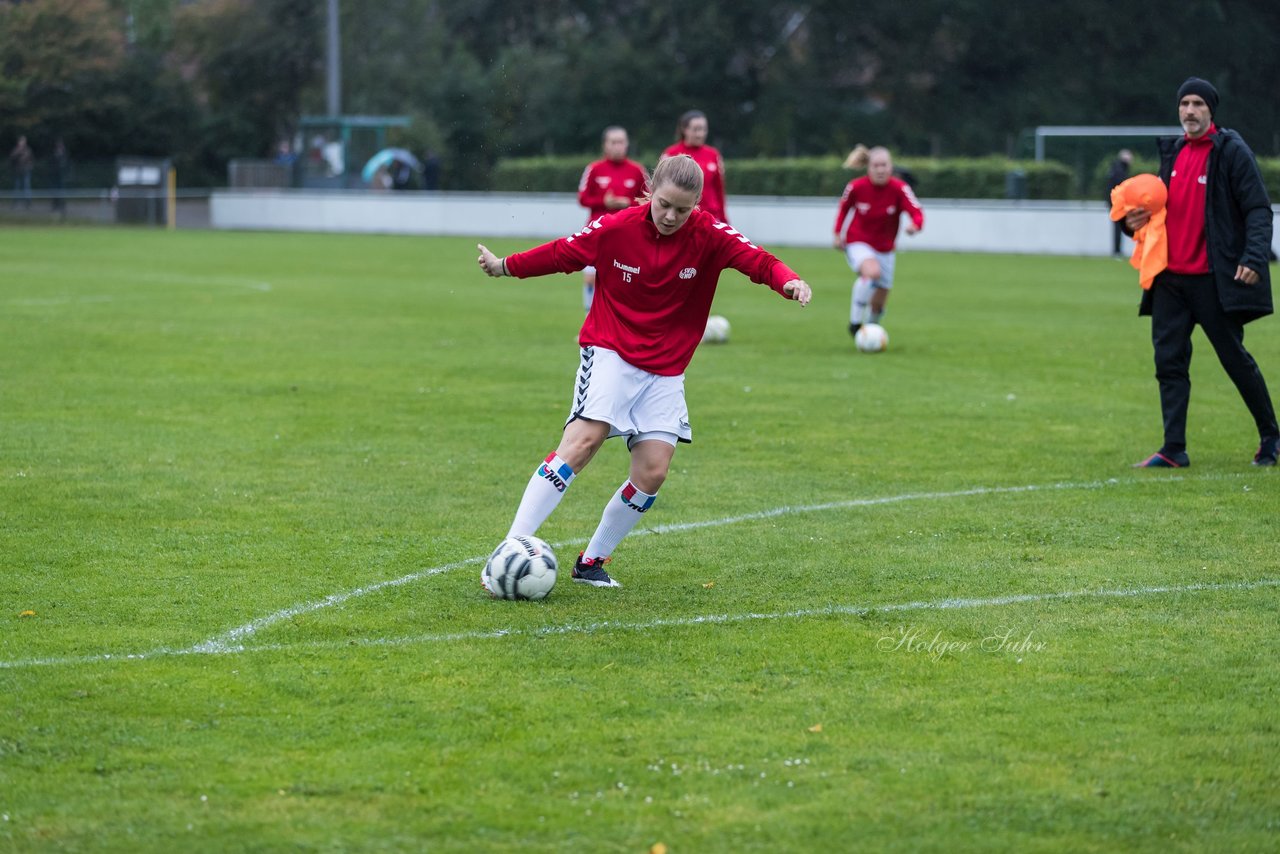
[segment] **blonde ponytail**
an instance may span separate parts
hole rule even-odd
[[[863,144],[859,142],[850,152],[843,164],[844,169],[858,170],[860,171],[866,169],[869,161],[869,149]]]

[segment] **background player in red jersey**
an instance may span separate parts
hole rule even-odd
[[[904,229],[909,236],[923,228],[923,211],[910,186],[904,181],[893,176],[893,164],[889,151],[882,147],[867,149],[858,145],[845,162],[846,168],[867,168],[867,175],[851,180],[843,192],[835,225],[833,244],[837,249],[844,249],[850,266],[857,275],[853,286],[850,325],[851,335],[867,322],[878,323],[883,313],[888,294],[893,285],[895,261],[895,244],[902,213],[908,213],[910,221]],[[853,216],[845,232],[843,226],[852,211]]]
[[[578,190],[579,204],[589,209],[588,223],[603,216],[636,204],[646,192],[647,176],[643,166],[627,157],[629,142],[627,131],[618,125],[605,128],[602,137],[603,158],[592,163],[583,171]],[[584,268],[583,309],[590,311],[595,286],[596,272],[593,266]]]
[[[715,148],[706,144],[709,127],[707,117],[700,111],[692,110],[683,114],[678,121],[676,135],[677,141],[663,152],[663,158],[683,154],[693,157],[704,173],[704,188],[700,204],[703,210],[722,222],[728,222],[725,200],[724,165],[720,152]]]
[[[598,268],[595,300],[579,334],[581,353],[570,414],[558,447],[543,461],[528,482],[508,536],[533,535],[559,503],[565,490],[610,436],[626,436],[631,455],[629,476],[606,506],[597,529],[573,568],[573,580],[601,587],[620,587],[603,568],[615,548],[650,507],[667,475],[677,443],[692,441],[684,390],[684,372],[702,337],[721,272],[730,268],[805,306],[812,290],[794,271],[727,225],[697,207],[704,177],[697,163],[685,155],[662,160],[654,171],[649,201],[592,223],[578,233],[501,259],[479,244],[478,265],[490,276],[510,275],[520,278],[581,270],[590,263]]]

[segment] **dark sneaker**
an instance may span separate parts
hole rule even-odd
[[[583,559],[583,553],[580,553],[572,572],[572,580],[598,587],[612,587],[619,588],[623,585],[611,578],[603,567],[612,559],[607,557],[603,558]]]
[[[863,324],[859,323],[850,323],[849,330],[851,336],[856,336],[858,331]]]
[[[1184,468],[1190,466],[1190,461],[1186,452],[1168,453],[1161,451],[1138,463],[1134,464],[1134,468]]]
[[[1280,451],[1280,438],[1270,438],[1262,440],[1259,449],[1254,458],[1252,464],[1256,466],[1273,466],[1277,465],[1277,456]]]

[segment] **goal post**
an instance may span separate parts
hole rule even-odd
[[[1183,132],[1179,126],[1038,126],[1033,129],[1034,145],[1034,159],[1039,162],[1045,161],[1045,144],[1047,139],[1056,137],[1075,138],[1134,138],[1179,135]]]
[[[1111,125],[1089,126],[1067,125],[1057,126],[1045,125],[1023,130],[1019,137],[1018,154],[1023,157],[1030,156],[1038,163],[1050,159],[1062,163],[1076,173],[1076,190],[1082,199],[1099,196],[1099,186],[1105,174],[1106,166],[1122,148],[1131,148],[1142,160],[1154,160],[1155,154],[1154,139],[1161,136],[1180,135],[1183,130],[1175,126]]]

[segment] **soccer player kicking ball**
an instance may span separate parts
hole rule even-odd
[[[811,298],[811,287],[783,263],[698,207],[703,187],[703,172],[692,158],[683,155],[663,160],[654,171],[648,201],[587,225],[581,232],[501,259],[480,244],[479,266],[490,276],[528,277],[578,271],[591,264],[597,268],[596,295],[579,334],[581,352],[570,412],[559,446],[540,464],[527,485],[508,536],[533,535],[558,504],[567,488],[609,437],[626,436],[631,459],[629,475],[605,507],[597,529],[573,568],[572,580],[600,587],[621,587],[603,568],[618,545],[651,506],[667,475],[677,443],[692,441],[684,390],[684,372],[702,338],[721,271],[731,268],[805,306]]]

